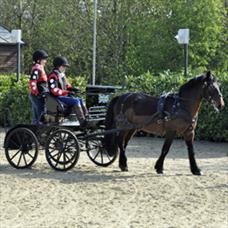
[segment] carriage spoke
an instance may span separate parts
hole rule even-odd
[[[21,143],[22,145],[21,138],[19,136],[19,134],[16,134],[16,136],[21,146]]]
[[[61,132],[58,132],[58,135],[56,135],[56,141],[54,141],[59,143],[62,142],[61,137]]]
[[[9,159],[13,160],[14,158],[15,157],[16,157],[21,150],[21,148],[19,148],[19,150]]]
[[[49,153],[54,153],[52,152],[56,151],[56,148],[52,148],[54,149],[49,150]]]
[[[50,146],[49,145],[49,149],[55,150],[57,148]],[[54,145],[53,144],[53,146],[54,146]]]
[[[24,131],[22,135],[22,140],[25,145],[27,142],[26,135]]]
[[[56,142],[60,139],[56,136],[55,136],[51,139],[55,142]]]
[[[62,152],[59,152],[59,156],[57,157],[55,166],[56,168],[59,163],[60,158],[62,154]]]
[[[62,133],[60,131],[59,135],[59,139],[62,145],[64,143],[63,136],[62,138]]]
[[[23,152],[21,152],[17,165],[18,166],[19,166],[22,156]]]
[[[18,147],[19,146],[21,145],[19,143],[18,145],[15,141],[11,141],[11,143],[15,144],[14,145]]]
[[[107,155],[109,154],[105,152],[106,155],[110,162],[111,159],[109,155]]]
[[[56,154],[52,155],[49,155],[53,158],[54,158],[60,154],[61,152],[58,151]]]
[[[5,149],[6,157],[9,163],[15,168],[20,168],[20,169],[24,168],[31,167],[34,162],[36,161],[38,153],[38,141],[36,136],[33,131],[28,128],[24,127],[16,127],[16,128],[12,130],[9,134],[6,139],[6,144]]]
[[[103,142],[104,138],[102,137],[94,137],[93,139],[89,139],[88,142],[87,150],[87,154],[92,162],[99,166],[106,167],[112,164],[116,159],[118,154],[117,153],[112,156],[109,155],[103,145]],[[100,131],[97,132],[100,133]],[[94,135],[94,132],[93,133]]]
[[[68,156],[65,152],[65,155],[69,162],[70,161],[71,163],[72,158],[68,157]]]
[[[50,166],[55,169],[61,171],[65,171],[71,169],[76,163],[78,161],[80,149],[79,146],[77,139],[74,133],[69,130],[65,129],[59,129],[51,134],[46,144],[46,148],[45,150],[46,154],[46,158]],[[52,139],[55,138],[55,140]]]
[[[23,159],[25,163],[26,167],[27,166],[27,162],[25,156],[24,152],[23,154],[22,152],[23,156]]]
[[[103,157],[103,153],[101,151],[100,155],[101,153],[101,162],[104,163]]]
[[[64,138],[66,137],[66,133],[62,133],[64,134],[62,138],[63,141],[67,139]],[[69,137],[68,135],[67,137]]]
[[[71,147],[72,149],[72,145],[68,145],[70,146],[64,147],[64,151],[66,151],[70,149]]]
[[[65,152],[63,152],[63,166],[65,170],[66,164],[66,159]]]
[[[32,159],[33,157],[28,151],[27,153]]]
[[[93,159],[95,160],[99,154],[99,150],[94,157]]]

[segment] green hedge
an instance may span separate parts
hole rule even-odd
[[[1,75],[0,78],[0,125],[2,126],[7,123],[5,122],[11,121],[11,124],[18,123],[30,123],[31,115],[31,106],[28,97],[29,92],[28,91],[28,78],[27,76],[23,76],[18,84],[15,80],[15,75]]]
[[[225,72],[223,73],[214,73],[221,84],[220,88],[222,93],[224,97],[225,104],[225,108],[219,113],[216,112],[211,105],[204,101],[203,102],[200,110],[198,122],[196,132],[196,139],[216,141],[224,141],[228,142],[228,78]],[[194,71],[190,72],[188,78],[185,78],[183,75],[175,73],[171,73],[168,71],[156,76],[148,72],[144,74],[137,77],[131,76],[127,76],[125,79],[126,91],[143,91],[147,93],[152,95],[159,96],[162,92],[167,91],[176,92],[180,86],[192,77],[200,74],[200,72]]]
[[[6,119],[12,119],[13,124],[20,123],[31,123],[31,105],[28,98],[29,91],[28,90],[28,76],[23,75],[19,83],[15,83],[15,75],[0,75],[0,125],[3,127]],[[220,113],[216,113],[211,105],[209,105],[205,102],[203,102],[200,112],[196,134],[196,138],[199,139],[217,141],[228,141],[228,76],[224,73],[216,73],[217,76],[221,84],[221,90],[224,96],[226,106]],[[125,86],[124,91],[142,91],[152,95],[158,96],[164,91],[168,92],[169,91],[175,92],[184,83],[191,77],[195,76],[203,70],[199,70],[190,72],[188,78],[183,77],[183,75],[167,71],[158,75],[153,75],[148,72],[137,77],[133,76],[125,76]],[[70,77],[70,82],[74,85],[78,85],[84,91],[86,84],[86,80],[82,77]]]

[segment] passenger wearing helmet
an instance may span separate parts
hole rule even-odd
[[[57,56],[54,60],[53,62],[54,68],[52,72],[48,75],[48,86],[50,91],[52,95],[56,96],[62,102],[68,106],[72,106],[73,107],[81,126],[85,127],[87,123],[86,121],[86,117],[88,114],[87,108],[86,108],[85,104],[81,98],[72,96],[74,95],[74,94],[79,92],[80,91],[78,88],[72,87],[70,83],[67,80],[65,73],[65,69],[70,66],[66,58],[61,56]]]
[[[33,64],[30,78],[29,83],[30,93],[29,97],[32,104],[32,123],[35,124],[41,124],[40,119],[42,114],[44,110],[44,98],[42,97],[42,93],[48,91],[47,78],[47,76],[45,72],[44,67],[45,66],[47,61],[48,55],[44,50],[36,50],[33,54]]]

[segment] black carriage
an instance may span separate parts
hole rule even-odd
[[[88,127],[84,128],[81,127],[75,115],[71,113],[70,109],[66,107],[54,97],[46,94],[45,103],[45,112],[43,118],[44,124],[39,125],[27,124],[19,124],[13,127],[7,132],[4,143],[6,157],[9,163],[14,167],[19,169],[31,167],[35,162],[37,158],[39,150],[44,149],[47,161],[54,170],[65,171],[74,167],[78,160],[81,151],[86,152],[91,161],[95,163],[96,165],[105,167],[111,164],[115,161],[117,154],[111,157],[103,147],[104,128],[104,124],[107,106],[111,97],[115,92],[116,88],[111,86],[95,86],[87,86],[86,91],[86,102],[89,112]]]

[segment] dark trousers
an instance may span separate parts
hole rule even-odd
[[[40,121],[42,113],[44,112],[44,98],[41,98],[31,94],[30,93],[29,98],[32,104],[32,124],[42,124],[42,122]]]

